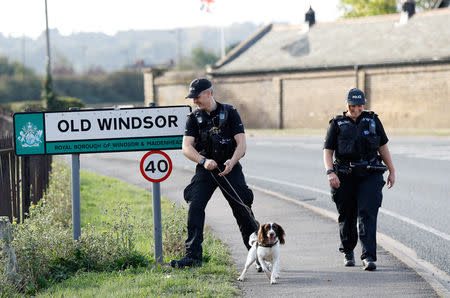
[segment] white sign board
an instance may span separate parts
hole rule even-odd
[[[56,113],[46,113],[44,118],[45,120],[45,136],[47,142],[58,141],[89,140],[100,139],[123,138],[133,138],[159,136],[168,136],[183,135],[185,127],[183,126],[186,117],[190,111],[189,107],[185,106],[171,107],[113,110],[75,111]]]

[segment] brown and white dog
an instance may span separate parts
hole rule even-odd
[[[258,232],[249,236],[249,244],[252,246],[248,252],[246,263],[243,271],[238,280],[240,281],[244,281],[246,272],[253,262],[255,262],[257,258],[261,266],[271,284],[277,283],[276,279],[279,278],[279,274],[280,248],[280,244],[285,244],[285,233],[282,227],[276,223],[267,223],[260,225]],[[271,263],[271,271],[270,271],[266,262]]]

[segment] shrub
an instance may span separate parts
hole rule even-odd
[[[72,107],[81,108],[85,106],[82,100],[78,98],[72,97],[63,96],[59,96],[53,101],[52,106],[52,108],[48,107],[49,110],[68,110]]]
[[[71,209],[69,169],[60,163],[54,163],[48,191],[39,203],[30,207],[29,217],[21,224],[13,223],[13,241],[11,245],[16,251],[18,279],[12,285],[6,278],[6,267],[0,264],[0,286],[4,289],[17,289],[28,294],[35,294],[39,289],[44,288],[50,283],[64,280],[79,271],[107,271],[125,269],[131,267],[147,266],[149,262],[147,258],[135,250],[135,234],[140,227],[134,223],[128,206],[120,205],[111,212],[105,211],[109,219],[103,223],[108,229],[101,231],[97,231],[89,224],[83,228],[82,235],[78,241],[73,240],[70,227]]]

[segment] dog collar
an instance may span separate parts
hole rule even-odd
[[[264,247],[270,247],[268,248],[275,246],[278,242],[278,240],[277,240],[272,244],[263,244],[259,242],[258,243],[259,246]]]

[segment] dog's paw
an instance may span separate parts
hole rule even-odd
[[[270,283],[273,284],[277,284],[277,283],[276,279],[271,279]]]
[[[237,278],[237,280],[243,282],[244,281],[244,277],[240,276],[241,277]]]

